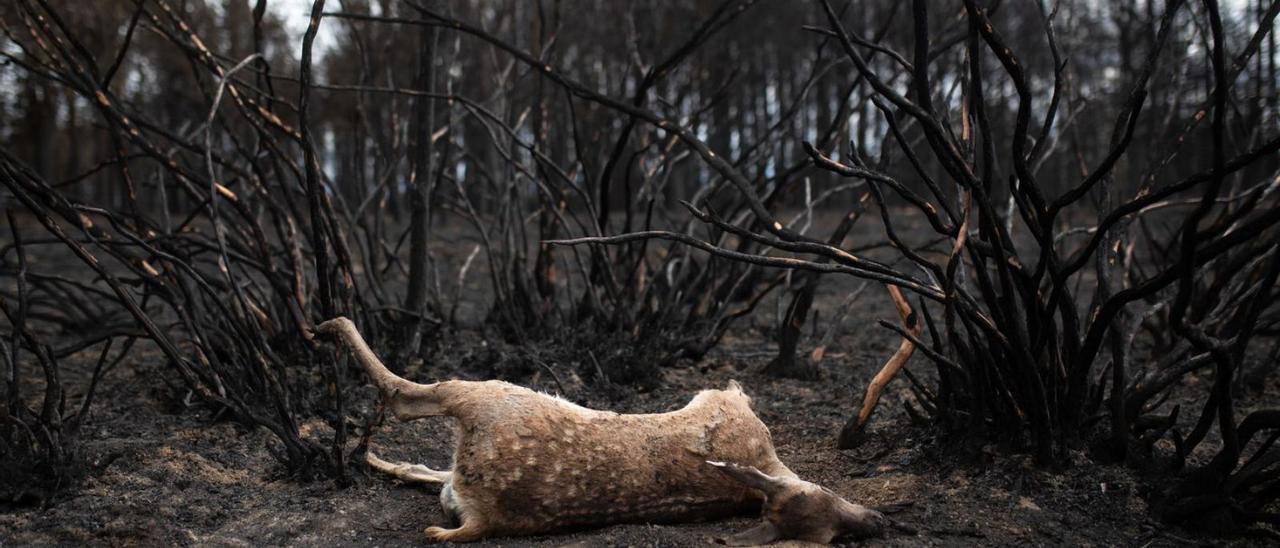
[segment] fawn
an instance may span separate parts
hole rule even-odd
[[[398,377],[385,368],[350,321],[341,316],[318,325],[317,332],[340,336],[381,392],[391,412],[401,421],[441,415],[456,418],[457,441],[452,470],[440,471],[416,464],[387,462],[370,453],[366,458],[371,467],[408,482],[441,484],[440,499],[446,514],[458,523],[456,528],[429,527],[424,531],[431,540],[465,542],[492,536],[526,535],[623,522],[669,522],[703,520],[762,510],[764,522],[723,541],[731,545],[765,544],[782,538],[827,543],[838,537],[878,535],[889,521],[877,511],[849,502],[823,487],[801,480],[777,458],[768,429],[750,408],[750,400],[735,381],[723,390],[702,390],[682,410],[653,414],[622,414],[585,408],[559,398],[501,381],[447,381],[423,385]]]

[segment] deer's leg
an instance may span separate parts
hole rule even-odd
[[[382,388],[383,396],[394,416],[401,421],[408,421],[426,417],[448,415],[447,408],[442,399],[441,388],[445,385],[455,381],[447,381],[425,385],[418,384],[405,381],[409,386],[396,386],[389,388]]]
[[[396,375],[386,368],[371,349],[350,320],[344,317],[338,317],[322,323],[316,327],[316,332],[338,336],[349,348],[356,360],[362,365],[371,381],[378,387],[394,415],[401,420],[410,420],[430,416],[447,415],[447,397],[451,391],[457,391],[456,383],[449,381],[425,385],[409,381]]]
[[[469,542],[481,539],[488,534],[487,528],[480,522],[474,519],[464,520],[460,527],[449,529],[434,526],[426,528],[424,531],[429,540],[437,542]]]
[[[374,469],[406,482],[439,484],[448,482],[452,476],[452,471],[438,471],[419,464],[405,463],[393,463],[381,459],[371,452],[366,454],[366,462]]]

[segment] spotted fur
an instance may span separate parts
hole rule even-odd
[[[456,419],[457,440],[452,471],[436,471],[421,465],[388,463],[370,454],[369,463],[374,468],[410,482],[442,483],[441,504],[461,524],[451,530],[433,526],[425,531],[435,541],[469,541],[491,536],[523,535],[623,522],[669,522],[703,520],[744,513],[774,504],[791,528],[778,529],[775,538],[818,539],[842,531],[840,523],[821,523],[819,534],[803,534],[812,527],[785,517],[806,504],[843,511],[854,506],[828,491],[800,479],[778,459],[768,429],[751,410],[750,400],[735,381],[724,390],[703,390],[680,410],[654,414],[625,414],[589,409],[552,396],[501,381],[446,381],[422,386],[394,375],[382,365],[348,319],[338,318],[321,324],[316,331],[340,335],[387,399],[391,410],[401,421],[441,415]],[[778,489],[762,488],[761,477],[790,486],[784,501]],[[756,484],[739,477],[747,470],[754,471]]]

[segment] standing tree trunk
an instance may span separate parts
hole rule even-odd
[[[779,335],[779,351],[776,357],[763,368],[762,372],[770,376],[814,380],[819,378],[821,371],[816,362],[808,360],[796,361],[796,353],[803,325],[811,307],[822,276],[817,272],[808,271],[795,274],[800,280],[799,287],[787,310]],[[848,234],[865,208],[866,195],[856,203],[855,208],[846,215],[828,240],[828,244],[838,247]],[[824,258],[821,262],[827,262]]]
[[[428,249],[429,215],[429,201],[434,163],[432,141],[432,134],[435,123],[433,101],[430,97],[417,97],[414,103],[410,129],[412,144],[410,156],[410,252],[408,290],[403,307],[409,315],[403,340],[406,344],[399,345],[407,355],[415,354],[420,347],[422,320],[427,307],[428,279],[430,268],[430,257]],[[438,33],[435,28],[423,29],[419,36],[415,88],[424,91],[432,91],[434,76],[434,56]],[[393,360],[392,368],[403,368],[404,360]]]

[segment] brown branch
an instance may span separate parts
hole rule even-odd
[[[862,434],[886,386],[905,365],[913,353],[922,327],[918,317],[913,311],[898,287],[891,285],[885,286],[898,312],[903,325],[910,333],[912,337],[903,337],[898,348],[868,384],[861,406],[857,414],[849,419],[840,431],[837,444],[840,449],[851,449],[860,443]]]

